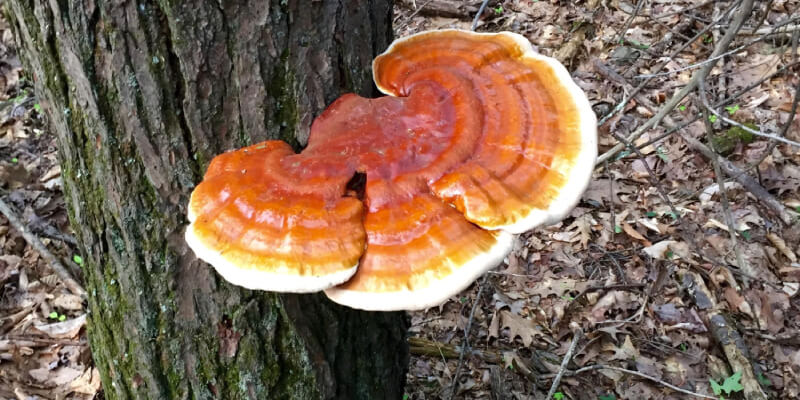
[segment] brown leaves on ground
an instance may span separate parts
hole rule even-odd
[[[543,399],[578,327],[585,333],[567,369],[571,370],[594,365],[609,365],[635,371],[699,394],[715,397],[709,378],[721,383],[736,373],[709,326],[709,315],[722,314],[740,336],[756,378],[743,386],[759,386],[771,399],[800,397],[800,263],[800,149],[747,134],[717,118],[699,119],[702,104],[693,93],[668,114],[674,123],[686,125],[672,135],[659,125],[635,140],[643,157],[626,150],[598,168],[578,207],[563,222],[523,235],[505,264],[492,272],[479,299],[477,283],[456,302],[412,315],[412,335],[458,346],[465,344],[464,331],[474,301],[479,302],[468,341],[472,348],[504,355],[500,366],[475,355],[464,357],[465,375],[457,382],[459,398]],[[709,56],[721,34],[713,29],[671,59],[667,57],[733,2],[656,2],[570,2],[513,0],[489,3],[477,31],[511,30],[525,35],[545,55],[559,55],[569,46],[570,53],[565,62],[600,118],[615,109],[626,96],[661,64],[668,73],[654,77],[637,96],[599,128],[600,153],[619,143],[610,133],[627,136],[657,112]],[[717,109],[728,118],[765,132],[778,133],[788,121],[800,71],[793,62],[791,33],[764,36],[753,32],[787,24],[796,29],[800,7],[797,1],[756,2],[756,10],[730,48],[741,47],[715,66],[705,83],[711,103],[732,97]],[[566,399],[669,399],[685,397],[658,383],[617,371],[598,369],[564,377],[557,391]],[[412,356],[407,392],[410,399],[448,398],[458,361],[444,357]],[[732,178],[721,189],[717,183],[712,162],[689,147],[683,138],[694,138],[706,144],[709,126],[715,149],[776,197],[793,219],[789,225],[768,205]],[[423,29],[451,27],[469,29],[470,19],[423,17],[425,1],[417,2],[423,12],[409,19],[413,6],[398,6],[398,37]],[[738,247],[754,277],[740,271],[729,231],[737,236]],[[785,134],[790,140],[800,140],[800,119],[794,119]],[[722,203],[723,191],[729,200],[734,229],[728,227]],[[697,273],[701,281],[684,278],[688,272]],[[598,63],[615,76],[598,73]],[[756,86],[745,93],[736,93],[750,84]],[[724,397],[744,398],[740,391]],[[662,199],[656,181],[668,198]],[[644,5],[633,17],[637,3]],[[582,46],[572,48],[577,37]]]
[[[100,392],[100,377],[92,362],[86,335],[87,308],[83,299],[68,292],[59,278],[4,217],[0,214],[0,399],[93,399]],[[55,254],[66,262],[73,259],[75,240],[69,232],[60,179],[60,169],[57,163],[54,138],[45,132],[39,106],[23,73],[13,48],[13,38],[6,22],[0,18],[0,196],[18,211],[18,216],[48,247]]]

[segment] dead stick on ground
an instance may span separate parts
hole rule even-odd
[[[690,93],[695,90],[701,80],[706,78],[716,63],[715,61],[704,64],[702,68],[695,72],[690,81],[663,106],[656,115],[651,118],[626,138],[626,142],[633,142],[646,131],[661,122],[678,104],[682,100]],[[751,14],[753,4],[753,0],[743,0],[739,6],[733,22],[715,48],[714,52],[709,57],[713,59],[726,52],[728,48],[745,21]],[[597,158],[596,165],[600,165],[607,160],[626,147],[625,143],[619,143],[611,149]]]
[[[62,264],[30,230],[23,224],[9,205],[0,198],[0,211],[8,220],[12,227],[21,233],[23,237],[40,256],[47,261],[50,266],[59,276],[67,287],[73,294],[84,297],[86,296],[85,290],[74,280],[70,274]]]
[[[724,173],[737,181],[763,203],[775,211],[784,223],[791,224],[793,219],[791,212],[762,186],[749,175],[727,159],[717,157],[713,151],[697,140],[684,134],[680,137],[694,150],[699,152],[709,159],[717,158]],[[597,72],[606,78],[626,86],[631,86],[623,77],[601,62],[596,61],[594,65]],[[670,134],[678,131],[689,123],[677,125],[668,115],[663,122],[664,126],[669,129]],[[751,85],[727,99],[714,104],[713,107],[718,107],[728,103],[732,99],[738,97],[754,86]],[[636,100],[647,108],[652,110],[656,107],[646,98],[641,96],[635,96]],[[782,130],[781,135],[785,135],[796,113],[792,112]],[[796,93],[800,93],[800,83],[796,92],[792,110],[796,111],[798,97]],[[640,149],[655,142],[651,141],[635,147]],[[780,69],[781,72],[797,64],[792,64]],[[699,117],[689,122],[697,121]],[[624,145],[625,142],[618,138]]]
[[[681,135],[681,137],[693,150],[697,151],[709,159],[717,159],[722,169],[726,175],[732,177],[755,196],[763,203],[776,212],[783,222],[790,225],[792,221],[792,216],[787,210],[785,206],[749,175],[739,168],[733,163],[727,159],[718,157],[716,153],[704,144],[697,140],[687,135]]]
[[[702,394],[689,391],[673,385],[660,379],[642,373],[637,371],[601,364],[597,364],[581,368],[574,371],[568,371],[565,375],[571,376],[579,374],[587,371],[605,369],[617,371],[637,376],[655,382],[678,392],[697,397],[711,399],[718,399],[715,397],[709,396]]]
[[[715,157],[711,159],[720,193],[720,197],[722,201],[723,213],[727,224],[732,246],[735,254],[738,268],[746,273],[750,275],[756,275],[756,271],[745,261],[740,247],[738,246],[736,225],[731,214],[730,207],[724,180],[718,159]],[[704,116],[707,140],[709,144],[713,143],[713,128],[706,112]],[[704,81],[700,81],[698,91],[702,103],[709,107],[709,103],[706,97]],[[743,282],[746,288],[750,285],[749,279],[744,278]]]
[[[454,399],[457,389],[459,376],[463,363],[463,359],[466,349],[469,348],[469,336],[475,312],[481,298],[481,296],[487,280],[488,274],[483,276],[482,280],[481,280],[479,289],[472,307],[468,321],[464,331],[464,344],[462,345],[456,372],[454,376],[451,390],[450,399]]]
[[[579,327],[573,330],[573,339],[568,350],[563,359],[558,372],[554,379],[549,391],[546,397],[546,400],[550,400],[556,391],[571,359],[575,350],[576,346],[582,335],[582,331]]]
[[[707,317],[709,329],[713,337],[722,349],[733,371],[741,373],[741,381],[745,398],[749,400],[764,400],[768,399],[760,386],[752,364],[749,360],[747,347],[737,329],[730,325],[725,318],[717,309],[716,300],[700,276],[692,272],[686,272],[681,275],[682,283],[694,301],[695,305],[702,310],[707,310]]]

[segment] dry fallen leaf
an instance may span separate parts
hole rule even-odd
[[[45,334],[53,338],[72,338],[76,336],[80,330],[85,324],[87,316],[88,315],[84,314],[79,317],[60,322],[42,325],[35,325],[34,328],[40,332]]]
[[[530,346],[536,336],[544,336],[537,324],[530,320],[518,315],[515,315],[506,310],[501,310],[501,327],[509,329],[509,338],[513,341],[516,337],[520,337],[525,347]]]

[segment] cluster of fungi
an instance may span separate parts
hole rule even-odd
[[[310,292],[323,290],[331,300],[354,308],[385,311],[422,309],[442,303],[499,263],[511,252],[514,234],[562,219],[579,199],[590,178],[596,156],[596,119],[585,96],[559,62],[534,52],[526,38],[513,33],[481,34],[457,30],[423,32],[397,41],[373,61],[374,80],[380,91],[389,96],[370,99],[347,93],[335,101],[313,122],[307,146],[299,155],[284,141],[267,141],[217,156],[210,164],[203,181],[194,189],[188,208],[187,242],[199,257],[212,265],[226,280],[246,288],[282,292]]]

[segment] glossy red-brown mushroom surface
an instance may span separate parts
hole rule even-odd
[[[203,182],[196,188],[189,205],[190,222],[186,237],[193,249],[232,282],[251,288],[281,291],[312,291],[324,289],[331,299],[351,307],[378,310],[417,309],[441,303],[470,284],[476,277],[498,264],[511,249],[512,235],[563,217],[573,207],[588,182],[596,154],[595,118],[585,97],[558,62],[534,53],[526,39],[512,33],[486,34],[449,30],[428,32],[398,40],[372,64],[377,87],[389,96],[370,100],[349,93],[336,101],[313,122],[307,147],[298,155],[283,143],[270,141],[222,155],[213,161]],[[366,176],[363,198],[359,198],[347,185],[357,172]]]

